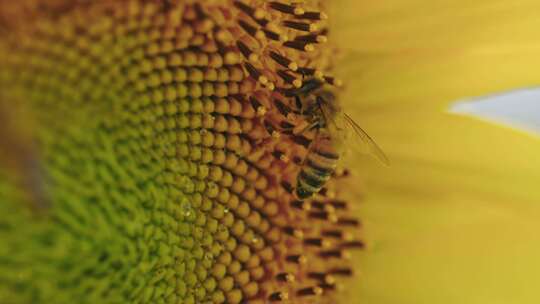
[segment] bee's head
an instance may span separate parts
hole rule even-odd
[[[325,89],[318,91],[316,98],[316,102],[319,106],[336,110],[338,109],[338,105],[336,101],[336,96],[334,92],[330,90]]]
[[[298,89],[301,94],[306,95],[311,95],[323,87],[325,83],[323,80],[316,78],[310,78],[308,79],[303,81],[303,82],[302,86]]]
[[[315,105],[317,101],[316,97],[321,89],[325,84],[323,80],[312,77],[314,78],[309,78],[303,81],[303,83],[301,87],[295,90],[293,95],[295,99],[297,108],[300,109],[306,110],[313,105]]]

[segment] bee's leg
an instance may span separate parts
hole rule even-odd
[[[316,142],[319,135],[319,133],[320,129],[317,129],[316,133],[313,139],[310,141],[308,147],[307,145],[307,150],[305,156],[302,161],[300,165],[301,166],[303,166],[308,157],[312,150],[314,145],[314,142]]]
[[[296,105],[293,105],[294,109],[288,104],[286,104],[282,101],[278,99],[274,99],[274,104],[281,115],[285,118],[289,120],[294,120],[295,117],[302,115],[302,113],[297,109]]]
[[[277,125],[269,120],[262,118],[261,122],[269,136],[264,138],[259,139],[256,143],[265,150],[278,160],[286,163],[290,161],[290,159],[286,148],[279,145],[280,141],[278,140],[283,134],[288,135],[293,135],[292,131],[294,127],[294,125],[284,121]]]
[[[310,125],[308,130],[312,130],[316,128],[318,129],[323,128],[323,123],[322,125],[321,121],[317,121],[315,122]]]
[[[344,178],[350,176],[350,170],[343,167],[337,167],[333,173],[333,177],[338,178]]]
[[[303,107],[302,102],[299,96],[294,96],[295,101],[295,105],[297,109],[301,116],[302,115],[304,114],[304,110]]]
[[[301,135],[305,133],[306,131],[310,131],[315,129],[319,129],[320,127],[321,126],[319,121],[317,121],[310,124],[304,125],[296,126],[294,131],[292,132],[296,135]],[[299,129],[296,128],[301,128]]]
[[[294,132],[296,125],[293,124],[286,121],[282,121],[279,126],[280,128],[280,132],[287,135],[294,135]]]
[[[310,141],[306,138],[302,141],[296,140],[294,139],[301,137],[294,134],[295,125],[283,119],[279,124],[273,123],[266,119],[262,119],[262,123],[266,131],[269,136],[259,141],[258,144],[267,147],[267,151],[273,155],[278,160],[286,163],[292,160],[293,162],[298,163],[302,162],[300,157],[291,157],[290,152],[290,144],[286,144],[278,140],[283,135],[290,137],[294,142],[307,148]],[[301,160],[297,162],[296,158]]]
[[[288,125],[282,127],[283,121],[280,125],[276,125],[268,120],[263,120],[263,125],[266,130],[268,136],[265,137],[259,140],[258,145],[263,148],[277,159],[284,162],[288,162],[289,159],[285,149],[282,149],[281,145],[283,141],[279,139],[284,135],[288,136],[293,133],[287,130]]]
[[[264,118],[260,120],[263,126],[269,135],[273,137],[279,137],[280,134],[291,135],[292,135],[296,125],[284,119],[279,122],[280,123]]]

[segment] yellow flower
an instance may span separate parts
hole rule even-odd
[[[375,137],[393,162],[390,168],[383,169],[370,161],[359,161],[357,165],[367,190],[367,198],[358,211],[365,223],[365,233],[369,248],[357,262],[361,273],[354,290],[346,293],[353,303],[537,303],[536,279],[540,273],[540,239],[538,235],[540,208],[540,160],[540,141],[533,136],[477,120],[446,113],[452,102],[463,98],[490,94],[537,85],[540,81],[540,43],[537,38],[540,24],[537,14],[540,4],[536,1],[361,1],[345,0],[336,5],[335,34],[344,50],[339,76],[347,80],[348,91],[345,101],[360,124]]]
[[[540,143],[533,137],[445,112],[453,100],[537,84],[534,34],[540,22],[534,18],[538,8],[533,1],[514,4],[507,1],[463,2],[338,1],[334,2],[313,1],[293,6],[259,0],[231,1],[105,1],[101,3],[27,0],[22,5],[0,2],[0,53],[1,117],[17,117],[4,122],[0,138],[0,172],[0,209],[5,215],[0,221],[0,301],[8,303],[132,302],[139,303],[194,303],[335,302],[338,295],[343,303],[522,303],[535,301],[534,284],[538,268],[535,223],[540,192],[537,188]],[[347,111],[377,140],[392,161],[389,169],[363,158],[351,164],[354,178],[330,182],[316,199],[296,200],[317,191],[321,182],[297,183],[307,149],[303,147],[313,134],[297,135],[287,123],[307,124],[310,119],[277,105],[276,98],[293,107],[292,93],[310,76],[337,85],[329,73],[333,66],[339,76],[346,80],[347,90],[340,97]],[[358,221],[345,207],[351,207],[364,224],[363,233],[369,249],[354,261],[361,275],[343,282],[352,270],[347,249],[364,246],[356,237]],[[329,36],[340,49],[341,63],[335,66],[331,47],[318,47],[327,40],[324,26],[327,16],[318,12],[323,4],[331,6]],[[331,199],[335,188],[353,204]],[[24,111],[14,111],[9,105],[20,103]]]

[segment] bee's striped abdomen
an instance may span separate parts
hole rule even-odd
[[[330,178],[336,167],[339,156],[329,139],[324,139],[317,142],[308,154],[304,163],[297,177],[296,196],[300,199],[306,199],[310,197],[321,190],[321,189]]]

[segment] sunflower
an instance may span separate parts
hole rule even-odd
[[[280,303],[421,303],[426,301],[476,303],[506,299],[525,303],[534,272],[534,203],[538,197],[534,182],[539,164],[533,160],[538,142],[528,136],[444,112],[453,100],[536,83],[530,56],[535,46],[526,44],[535,24],[533,3],[508,7],[503,1],[480,3],[377,3],[309,1],[55,1],[1,2],[1,117],[6,117],[0,147],[3,165],[0,198],[3,217],[0,223],[0,301],[8,303]],[[321,126],[304,131],[312,122],[301,108],[308,96],[301,90],[314,81],[335,94],[345,110],[361,124],[392,159],[390,169],[363,158],[347,163],[351,170],[336,170],[305,164],[317,140]],[[335,75],[346,80],[343,90]],[[509,25],[500,31],[494,27],[500,24]],[[367,244],[366,252],[355,253]]]

